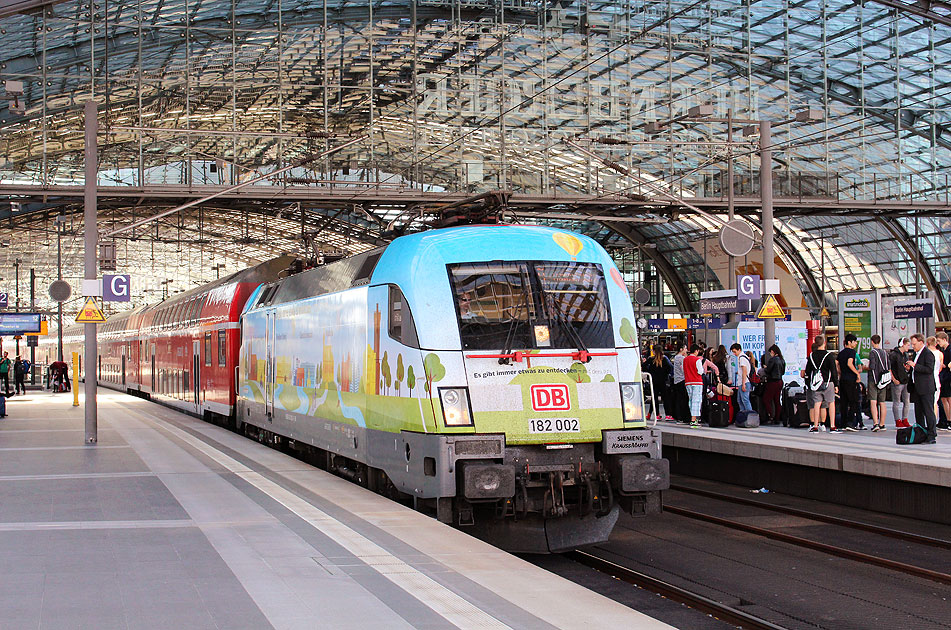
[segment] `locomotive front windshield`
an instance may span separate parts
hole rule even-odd
[[[597,264],[570,262],[482,262],[448,265],[454,295],[462,344],[465,349],[562,348],[605,348],[614,344],[606,287],[601,267]]]

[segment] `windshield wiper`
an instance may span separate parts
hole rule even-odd
[[[554,322],[557,322],[572,344],[577,348],[580,361],[586,363],[591,360],[586,345],[578,332],[571,323],[564,315],[560,309],[555,306],[553,299],[549,299],[549,307],[553,315]]]
[[[518,314],[522,308],[528,308],[523,294],[523,303],[515,307],[515,312],[512,316],[507,331],[501,355],[506,355],[499,358],[499,365],[510,365],[511,359],[512,347],[515,337],[514,333],[516,326],[519,322]]]

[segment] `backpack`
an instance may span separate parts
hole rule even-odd
[[[876,353],[874,348],[871,354],[875,355],[882,366],[882,372],[879,376],[876,384],[879,389],[886,389],[890,383],[891,385],[892,375],[890,370],[888,367],[886,359],[881,358],[886,355],[883,350],[879,349]]]
[[[813,371],[807,383],[808,388],[812,391],[820,391],[824,389],[826,385],[821,372],[821,368],[829,354],[827,351],[817,368],[814,362],[811,354],[810,353],[809,361],[813,369]]]

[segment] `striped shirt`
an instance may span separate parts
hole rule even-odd
[[[679,383],[684,382],[685,378],[684,371],[684,363],[685,355],[678,354],[673,357],[673,383]]]

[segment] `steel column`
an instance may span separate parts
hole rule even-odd
[[[774,261],[774,220],[773,211],[772,168],[772,152],[771,125],[770,121],[765,120],[760,122],[760,192],[762,207],[762,219],[761,224],[763,236],[763,269],[764,279],[771,279],[775,278]],[[775,343],[775,319],[769,318],[764,320],[765,346],[767,350]]]
[[[97,175],[98,171],[97,158],[98,107],[95,101],[89,100],[84,106],[85,124],[85,175],[84,216],[84,279],[94,281],[97,277],[96,267],[98,234],[97,225]],[[97,323],[85,323],[84,331],[85,381],[84,385],[85,401],[85,444],[96,444],[98,440],[96,389],[97,383]]]

